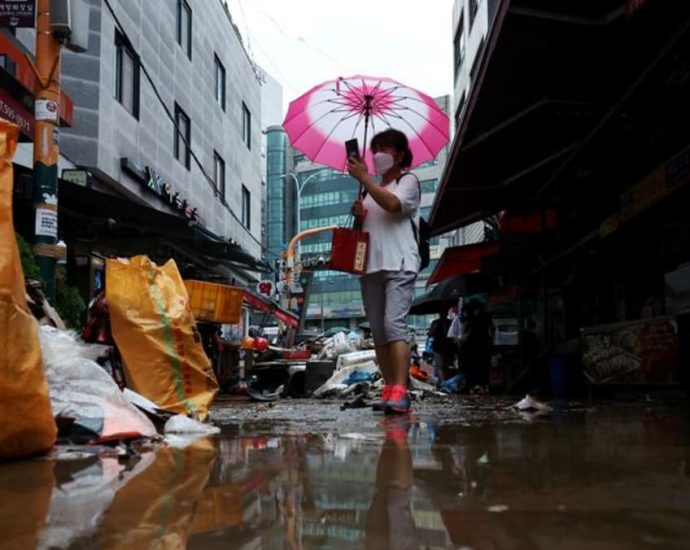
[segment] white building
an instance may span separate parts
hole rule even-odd
[[[460,128],[470,90],[474,82],[481,57],[483,53],[487,34],[499,0],[455,0],[453,8],[453,54],[454,88],[453,119],[456,136]],[[458,229],[454,234],[453,245],[464,245],[478,242],[484,240],[484,222],[477,222]]]
[[[148,0],[142,3],[129,0],[90,0],[89,48],[85,53],[63,52],[61,77],[63,89],[74,99],[74,126],[61,130],[60,150],[69,160],[92,173],[92,187],[165,212],[184,214],[216,235],[236,242],[258,259],[261,254],[261,94],[258,73],[245,48],[223,0]],[[35,39],[33,28],[17,32],[17,38],[33,51]],[[170,193],[162,192],[161,183],[169,184]],[[176,193],[179,201],[170,201]]]

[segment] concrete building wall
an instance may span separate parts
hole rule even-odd
[[[496,9],[497,0],[455,0],[453,8],[453,30],[454,48],[461,35],[464,39],[464,54],[461,64],[457,64],[458,58],[454,55],[454,98],[452,115],[457,129],[460,116],[472,85],[472,70],[478,60],[478,56],[481,52],[492,19]],[[470,22],[470,3],[476,1],[477,10],[474,18]]]
[[[190,170],[174,158],[174,125],[142,70],[139,85],[139,118],[135,118],[115,98],[116,21],[103,0],[87,0],[90,8],[89,45],[87,52],[78,54],[63,50],[61,77],[63,88],[75,102],[74,125],[61,130],[61,153],[78,165],[96,169],[119,193],[164,211],[170,207],[121,169],[120,159],[126,157],[142,168],[149,166],[197,209],[202,223],[218,235],[235,240],[256,256],[261,256],[261,228],[262,207],[261,92],[259,80],[223,2],[219,0],[188,2],[192,10],[192,60],[176,41],[177,0],[109,0],[113,10],[172,117],[176,102],[191,119],[191,148],[201,167],[192,158]],[[214,173],[214,150],[226,163],[226,205],[220,200],[211,183]],[[215,97],[215,54],[226,69],[226,106],[224,112]],[[246,187],[251,197],[250,230],[254,240],[231,213],[230,208],[241,220],[242,186]],[[251,114],[250,149],[242,141],[242,107],[244,103]],[[35,33],[30,29],[18,31],[17,36],[30,50],[34,49]]]
[[[454,93],[453,106],[451,111],[456,132],[458,131],[474,78],[473,70],[476,71],[482,54],[487,35],[498,5],[498,0],[476,0],[476,13],[472,19],[470,15],[470,5],[473,0],[454,0],[453,12],[454,82]],[[484,222],[478,222],[458,229],[451,237],[449,243],[455,246],[475,243],[484,240]],[[464,55],[458,64],[457,49],[457,42],[462,38],[464,43]]]

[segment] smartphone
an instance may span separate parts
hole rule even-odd
[[[360,158],[360,154],[358,142],[358,138],[353,138],[345,142],[345,146],[347,158],[354,157],[358,159]]]

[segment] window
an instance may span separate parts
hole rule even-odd
[[[125,109],[138,119],[139,115],[139,74],[140,68],[139,59],[125,37],[117,31],[115,37],[115,50],[116,54],[115,67],[115,99],[122,104]]]
[[[192,12],[187,0],[177,0],[177,42],[186,52],[189,59],[192,59]]]
[[[475,78],[481,59],[483,55],[484,45],[484,39],[483,37],[478,47],[473,61],[470,70],[470,81],[473,82]]]
[[[435,179],[428,179],[430,180],[425,180],[421,181],[421,189],[423,194],[428,193],[433,193],[436,191],[437,185],[437,180]]]
[[[454,62],[455,74],[457,75],[465,56],[465,43],[464,20],[464,14],[461,13],[454,41]]]
[[[175,107],[175,129],[174,152],[175,158],[182,163],[189,171],[191,164],[191,123],[189,118],[176,102]]]
[[[478,0],[469,0],[469,27],[471,28],[475,19],[478,9]]]
[[[225,163],[221,156],[216,152],[214,150],[214,183],[216,191],[221,201],[221,202],[225,202]]]
[[[216,55],[215,58],[215,93],[216,99],[223,111],[225,111],[226,105],[226,71],[224,66]]]
[[[464,90],[462,94],[455,113],[455,120],[456,132],[460,127],[460,125],[465,104],[466,100],[466,93]]]
[[[250,229],[251,216],[250,203],[251,196],[249,191],[243,184],[242,189],[242,203],[241,220],[243,225],[248,229]]]
[[[251,149],[251,113],[243,101],[242,106],[242,132],[243,140],[246,145],[248,149]]]

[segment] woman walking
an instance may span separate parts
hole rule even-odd
[[[367,270],[360,280],[365,311],[371,327],[377,359],[385,383],[381,400],[373,404],[373,409],[396,413],[406,413],[411,411],[411,400],[407,388],[410,359],[410,346],[406,318],[412,301],[420,260],[415,232],[419,226],[420,185],[416,177],[406,170],[412,165],[412,154],[405,134],[395,129],[388,129],[374,136],[370,145],[374,158],[375,174],[381,178],[379,183],[368,173],[367,166],[357,157],[349,157],[348,172],[361,183],[366,194],[365,198],[354,203],[352,211],[356,220],[369,235],[370,240]]]

